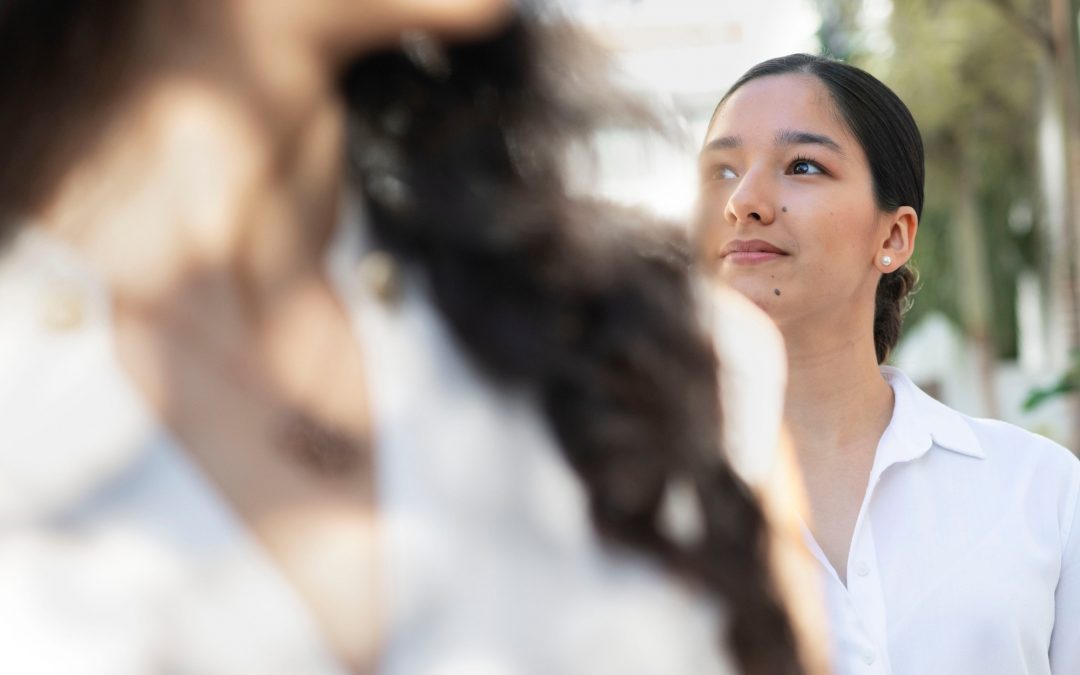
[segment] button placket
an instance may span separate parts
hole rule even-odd
[[[861,659],[866,666],[878,665],[875,671],[889,672],[886,666],[887,660],[883,652],[887,644],[885,608],[880,578],[876,571],[878,567],[873,529],[869,513],[870,500],[867,499],[867,513],[863,515],[853,537],[848,578],[848,593],[857,613],[861,619],[867,642],[862,648]]]
[[[876,653],[872,647],[867,647],[863,653],[863,662],[867,665],[873,665],[876,661]]]

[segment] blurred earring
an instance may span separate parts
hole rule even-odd
[[[432,78],[443,79],[449,76],[451,69],[449,59],[445,50],[429,33],[419,30],[408,30],[403,33],[401,38],[403,51],[410,61],[421,70]]]
[[[884,256],[881,261],[884,266],[890,266],[892,263],[892,258],[889,256]]]

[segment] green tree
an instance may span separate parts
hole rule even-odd
[[[846,57],[888,81],[911,107],[923,131],[927,150],[928,188],[916,264],[927,272],[908,325],[932,311],[942,311],[962,327],[975,343],[988,409],[994,410],[992,379],[995,360],[1014,356],[1017,350],[1016,283],[1022,273],[1036,272],[1047,291],[1046,303],[1065,319],[1070,350],[1080,349],[1080,307],[1077,296],[1080,249],[1080,82],[1077,75],[1076,7],[1073,0],[894,0],[885,40],[870,38],[860,20],[861,0],[820,1],[825,19],[820,36],[824,52],[843,45]],[[1038,129],[1049,124],[1063,141],[1064,168],[1059,172],[1042,170],[1044,153],[1056,151],[1038,142]],[[1074,433],[1080,442],[1080,407]],[[1061,204],[1045,196],[1065,195]]]
[[[1039,204],[1040,192],[1037,181],[1038,61],[1034,48],[996,8],[983,0],[895,0],[888,28],[891,45],[864,56],[864,66],[882,76],[910,106],[923,132],[927,155],[927,199],[915,265],[927,272],[909,320],[914,323],[930,311],[942,311],[960,326],[974,343],[986,409],[995,415],[998,407],[993,382],[996,360],[1017,354],[1016,291],[1019,274],[1038,265],[1036,230],[1016,231],[1008,216],[1022,205]]]

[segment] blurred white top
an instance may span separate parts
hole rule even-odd
[[[787,358],[783,338],[778,329],[766,313],[736,290],[707,281],[698,291],[706,328],[714,337],[721,375],[722,420],[725,446],[734,465],[742,477],[753,486],[764,486],[777,468],[777,451],[780,441],[787,373]]]
[[[1080,672],[1080,461],[1059,445],[1007,423],[969,418],[923,394],[901,371],[886,367],[882,371],[895,393],[894,414],[878,446],[866,494],[855,528],[847,563],[846,588],[808,532],[806,537],[825,572],[830,622],[836,637],[835,662],[840,674],[928,675],[932,674],[1075,675]]]
[[[0,673],[85,675],[186,674],[339,675],[344,671],[328,650],[308,610],[240,519],[148,407],[116,361],[107,290],[71,251],[30,227],[0,259],[0,627]],[[641,556],[605,549],[592,531],[582,487],[563,459],[534,401],[519,391],[499,389],[482,377],[460,353],[416,280],[409,280],[397,302],[380,301],[357,272],[359,228],[342,228],[342,239],[328,258],[329,272],[352,310],[368,362],[379,461],[377,477],[389,640],[380,672],[392,674],[720,674],[734,671],[718,644],[723,618],[703,599]],[[780,359],[769,336],[754,341],[756,359]],[[764,432],[758,465],[768,466],[774,453],[775,433]]]

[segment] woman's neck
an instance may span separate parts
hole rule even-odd
[[[789,377],[785,409],[785,421],[792,435],[801,463],[808,466],[823,462],[872,457],[878,441],[892,416],[893,396],[891,388],[880,373],[873,338],[869,331],[845,331],[834,326],[815,331],[801,327],[783,327],[789,358]]]

